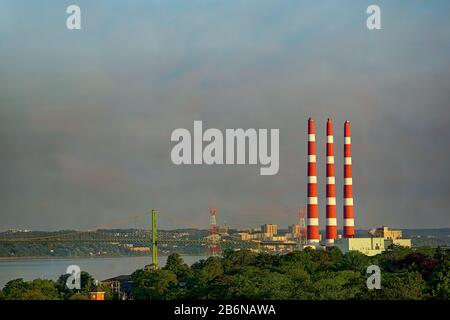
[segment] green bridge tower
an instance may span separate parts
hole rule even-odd
[[[154,209],[152,209],[152,269],[156,270],[157,268],[158,270],[158,249],[157,244],[158,246],[157,239],[157,226],[156,217],[157,211]]]

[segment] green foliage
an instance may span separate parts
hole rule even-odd
[[[9,300],[57,300],[61,297],[55,285],[54,281],[49,280],[37,279],[27,282],[22,279],[16,279],[8,282],[5,286],[2,291],[2,299]]]
[[[89,300],[89,297],[84,294],[80,292],[76,292],[78,293],[75,293],[68,298],[70,300]]]
[[[450,257],[446,256],[442,263],[436,266],[434,271],[431,277],[431,291],[432,295],[438,299],[446,300],[450,300]]]
[[[154,299],[164,300],[171,299],[266,299],[338,300],[359,299],[391,300],[450,299],[450,261],[449,250],[428,248],[412,249],[395,247],[377,256],[369,257],[357,252],[342,253],[339,249],[321,250],[306,249],[282,255],[244,251],[226,251],[222,257],[212,257],[198,262],[189,267],[178,254],[169,255],[165,268],[157,270],[144,269],[135,271],[132,275],[132,297],[137,300]],[[113,299],[110,288],[102,285],[96,286],[93,278],[86,272],[81,273],[81,290],[69,290],[66,285],[67,275],[62,275],[56,282],[38,279],[30,282],[18,279],[9,282],[0,293],[0,299],[88,299],[89,292],[97,290],[106,292],[106,299]],[[367,267],[374,264],[381,268],[381,290],[368,290],[366,283],[368,277],[366,273]]]
[[[146,270],[142,269],[135,271],[132,275],[133,286],[132,293],[134,298],[140,300],[162,300],[177,298],[177,278],[174,272],[167,270]]]
[[[438,249],[434,248],[433,248],[429,246],[424,246],[416,248],[415,252],[423,255],[428,258],[433,258]]]
[[[363,292],[368,289],[365,285],[366,279],[358,272],[347,270],[344,271],[330,272],[318,275],[317,278],[312,288],[314,293],[313,295],[315,299],[324,300],[341,300],[356,299],[360,297]]]
[[[171,271],[176,275],[178,280],[180,281],[184,280],[190,276],[191,274],[191,270],[189,267],[183,260],[178,253],[173,253],[168,256],[166,264],[166,266],[162,269]]]
[[[426,283],[418,272],[410,272],[388,273],[382,273],[382,288],[379,290],[372,290],[365,293],[365,298],[369,299],[394,300],[420,300],[426,298],[425,294]]]
[[[373,264],[378,264],[383,270],[390,271],[394,271],[396,266],[398,262],[414,252],[411,248],[407,248],[399,246],[393,245],[389,250],[378,256],[372,261],[376,262]]]
[[[365,272],[368,266],[371,265],[369,257],[359,252],[348,252],[348,253],[344,255],[342,260],[341,261],[340,269],[343,270],[351,270],[357,272],[361,272],[361,273]]]
[[[27,282],[26,282],[21,278],[13,280],[12,280],[7,283],[4,287],[2,291],[2,293],[4,297],[4,299],[9,300],[21,300],[23,297],[24,293],[28,290],[29,286]]]
[[[223,259],[218,257],[211,257],[206,260],[202,260],[192,265],[193,277],[188,281],[192,282],[194,278],[194,282],[201,283],[206,283],[212,280],[216,277],[224,273]]]
[[[95,279],[87,272],[81,271],[80,277],[80,281],[81,289],[69,289],[66,284],[67,280],[70,275],[66,274],[61,275],[56,282],[55,286],[62,296],[63,299],[70,299],[73,295],[77,294],[77,297],[80,297],[82,295],[88,299],[90,292],[97,290],[95,283]]]
[[[290,299],[293,288],[293,283],[287,275],[276,272],[271,272],[267,270],[246,266],[233,279],[226,293],[224,291],[224,297],[232,299]]]
[[[247,266],[253,263],[259,263],[255,259],[257,258],[257,255],[247,250],[233,251],[235,250],[228,250],[224,252],[224,257],[223,266],[226,272],[233,272],[238,270],[243,267]],[[270,255],[266,254],[267,255],[259,255],[258,257],[262,259],[269,257],[271,261],[264,261],[262,264],[265,266],[270,266],[274,264],[272,259]]]

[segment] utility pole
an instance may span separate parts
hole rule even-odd
[[[154,209],[152,209],[152,269],[154,270],[158,269],[158,256],[157,237],[157,226],[156,217],[157,211]]]

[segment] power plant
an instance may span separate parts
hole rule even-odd
[[[316,136],[315,123],[313,119],[309,117],[308,124],[308,160],[307,169],[308,175],[307,198],[307,214],[308,246],[316,246],[320,243],[319,224],[319,215],[317,179],[316,154]],[[337,230],[336,191],[335,163],[334,150],[334,141],[332,120],[328,118],[326,126],[326,229],[326,234],[325,245],[328,247],[334,246],[335,242],[338,237]],[[343,168],[344,172],[343,197],[343,234],[344,238],[353,238],[355,234],[352,181],[352,164],[351,145],[350,122],[347,120],[344,125],[344,164]]]
[[[345,120],[344,127],[343,192],[343,222],[342,237],[337,234],[336,188],[333,125],[331,119],[327,119],[326,130],[326,217],[325,241],[322,241],[319,229],[319,214],[318,189],[316,147],[316,131],[314,119],[308,118],[308,125],[307,185],[307,244],[302,247],[323,248],[329,248],[335,246],[339,247],[343,252],[354,251],[359,251],[369,255],[374,255],[380,253],[393,244],[410,247],[411,243],[411,239],[401,239],[401,237],[394,237],[378,236],[374,234],[367,238],[355,238],[354,206],[353,197],[352,161],[351,138],[350,122]]]
[[[278,228],[278,224],[266,223],[259,228],[238,226],[234,227],[217,225],[217,207],[209,207],[209,226],[207,235],[203,235],[199,238],[190,239],[188,233],[179,234],[176,238],[170,237],[166,231],[158,233],[157,222],[157,216],[168,216],[167,211],[161,215],[156,210],[152,210],[152,229],[150,234],[143,231],[142,235],[130,237],[126,234],[102,232],[99,235],[91,230],[62,233],[45,236],[17,236],[0,238],[0,243],[31,242],[102,241],[125,247],[129,250],[135,252],[152,251],[152,264],[148,266],[153,269],[158,269],[158,249],[164,250],[170,245],[174,248],[181,245],[205,246],[210,256],[220,255],[223,249],[229,248],[259,251],[286,252],[303,249],[309,247],[316,249],[325,249],[336,247],[343,252],[358,251],[368,255],[375,255],[387,250],[392,244],[411,248],[411,239],[403,239],[401,230],[394,230],[384,226],[370,231],[367,237],[355,237],[352,159],[350,121],[345,121],[343,136],[344,140],[343,167],[343,199],[342,214],[343,220],[342,233],[338,235],[335,158],[333,123],[331,119],[327,119],[326,128],[326,213],[325,236],[321,238],[319,211],[319,202],[317,166],[317,148],[316,129],[314,119],[308,118],[307,157],[307,199],[306,206],[300,209],[298,215],[298,223],[291,225],[286,229]],[[152,246],[134,246],[135,242],[141,243],[147,241]],[[31,230],[20,230],[20,233],[30,234]]]

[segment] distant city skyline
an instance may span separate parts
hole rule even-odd
[[[307,121],[310,116],[316,120],[319,217],[320,229],[325,228],[325,131],[327,118],[333,118],[336,168],[337,229],[342,232],[343,146],[343,124],[348,118],[352,127],[354,212],[356,229],[368,229],[383,225],[395,228],[450,228],[450,62],[450,2],[442,0],[396,2],[381,0],[376,2],[382,9],[382,30],[369,31],[366,27],[366,8],[374,1],[236,1],[134,1],[132,6],[123,1],[76,1],[82,11],[82,29],[69,31],[65,24],[67,3],[51,0],[28,3],[6,0],[0,3],[0,228],[43,230],[78,229],[107,226],[150,228],[150,217],[144,214],[154,208],[161,212],[159,228],[170,229],[194,226],[208,227],[208,207],[217,206],[217,224],[254,226],[272,222],[285,227],[298,221],[298,209],[306,206]],[[257,165],[177,166],[171,162],[171,132],[177,128],[191,128],[194,120],[201,120],[207,128],[280,128],[279,172],[273,176],[261,176]]]

